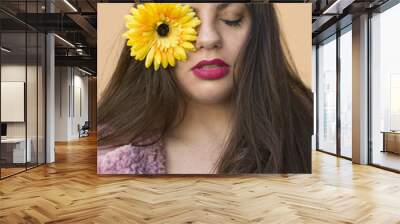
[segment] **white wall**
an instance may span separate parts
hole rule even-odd
[[[1,81],[18,81],[25,82],[25,72],[26,74],[25,68],[26,70],[25,64],[23,65],[14,64],[10,64],[8,65],[2,65],[1,68]],[[25,137],[25,123],[23,122],[13,122],[11,123],[7,123],[7,136],[10,137]],[[32,67],[27,67],[28,71],[32,69]],[[4,110],[7,108],[2,108],[0,109]],[[27,73],[30,74],[30,72]]]
[[[88,77],[86,76],[84,77],[75,73],[74,78],[74,84],[73,82],[74,88],[73,96],[74,102],[74,108],[71,110],[73,111],[72,128],[71,132],[72,136],[77,137],[79,135],[77,126],[79,125],[77,124],[83,125],[85,121],[88,121]],[[78,73],[81,74],[83,73]]]
[[[55,70],[55,141],[68,141],[68,119],[69,115],[68,112],[69,104],[68,102],[69,98],[68,94],[69,90],[68,91],[70,80],[69,71],[69,67],[56,67]]]
[[[25,68],[26,70],[27,68],[28,75],[33,73],[36,74],[36,67],[30,66],[25,67],[25,64],[21,65],[22,64],[6,64],[1,66],[1,81],[11,81],[26,82],[25,78],[26,72]],[[25,122],[7,122],[7,136],[10,137],[25,137]],[[33,92],[32,94],[28,93],[27,95],[29,96],[33,96]],[[7,110],[7,108],[1,108],[1,110]],[[36,92],[35,95],[36,97]]]
[[[56,128],[55,137],[55,141],[67,141],[79,138],[78,128],[78,124],[83,125],[85,121],[88,121],[88,78],[81,72],[75,68],[69,67],[56,67],[56,75],[55,108],[55,130]]]
[[[1,81],[1,108],[3,108],[1,111],[1,122],[24,122],[25,120],[24,116],[25,100],[25,82],[7,82]]]
[[[1,75],[2,81],[20,81],[25,82],[25,63],[24,65],[12,64],[6,64],[1,66]],[[33,67],[32,66],[28,66],[27,70],[33,69]]]

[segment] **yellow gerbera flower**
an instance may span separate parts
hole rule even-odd
[[[168,65],[175,66],[175,59],[183,61],[187,59],[187,51],[196,51],[195,46],[191,43],[197,39],[197,33],[195,29],[201,22],[191,7],[187,4],[183,5],[178,3],[144,3],[131,8],[130,13],[132,14],[126,16],[126,26],[129,30],[124,33],[124,36],[127,40],[127,45],[131,47],[131,56],[134,56],[136,60],[145,60],[145,65],[148,69],[154,61],[154,69],[158,70],[160,63],[165,69]]]

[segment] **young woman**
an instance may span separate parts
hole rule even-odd
[[[99,147],[98,166],[98,174],[122,173],[137,174],[193,174],[286,173],[311,173],[311,139],[313,124],[312,95],[299,78],[297,73],[286,56],[285,49],[282,44],[276,12],[271,4],[237,3],[189,3],[191,8],[202,23],[196,27],[197,37],[193,43],[196,50],[188,53],[186,60],[177,60],[175,66],[164,67],[170,61],[147,49],[153,60],[144,60],[144,54],[133,57],[129,47],[125,47],[120,57],[119,62],[111,80],[99,103],[98,118],[99,127],[98,142]],[[159,24],[157,28],[158,36],[167,36],[173,27]],[[154,68],[148,65],[154,60]]]

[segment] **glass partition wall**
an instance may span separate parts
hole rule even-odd
[[[41,164],[45,163],[45,53],[45,34],[26,24],[20,21],[16,17],[21,14],[17,13],[15,17],[7,12],[0,11],[0,36],[1,54],[0,61],[1,71],[0,75],[1,87],[1,103],[0,107],[1,115],[0,173],[0,179],[4,178],[37,166]],[[39,12],[40,1],[18,1],[18,8],[24,12],[35,13]]]
[[[316,62],[318,65],[316,71],[317,103],[317,133],[316,144],[317,150],[349,159],[352,157],[352,99],[352,27],[349,25],[318,44],[316,48]]]
[[[26,89],[26,60],[27,56],[26,51],[26,32],[20,32],[6,33],[2,32],[1,37],[2,54],[1,59],[1,108],[1,120],[2,132],[0,149],[1,151],[1,177],[8,176],[22,171],[26,169],[25,159],[31,155],[29,150],[27,155],[26,132],[26,121],[25,117],[26,113],[25,99]]]

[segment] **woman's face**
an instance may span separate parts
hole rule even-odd
[[[178,61],[176,68],[176,74],[178,83],[185,93],[189,95],[190,99],[200,103],[223,103],[228,99],[233,89],[233,67],[238,58],[239,53],[246,41],[249,35],[251,24],[251,20],[249,12],[245,4],[241,3],[219,3],[215,4],[207,3],[190,3],[189,5],[195,10],[202,23],[198,26],[198,37],[195,44],[197,51],[188,53],[188,61]]]

